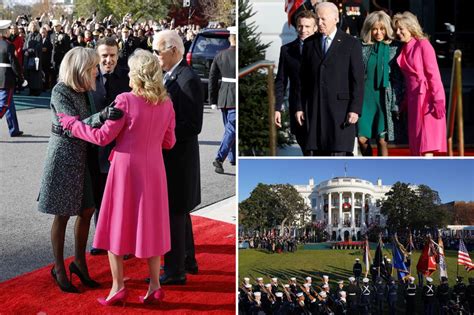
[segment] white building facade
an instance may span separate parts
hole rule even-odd
[[[327,231],[331,241],[342,240],[348,240],[354,238],[359,241],[362,235],[366,232],[369,226],[374,224],[379,226],[384,227],[387,219],[380,212],[383,200],[386,200],[386,193],[390,191],[392,185],[383,185],[380,178],[375,184],[369,181],[353,177],[336,177],[329,180],[326,180],[316,185],[313,178],[310,179],[308,185],[293,185],[305,200],[312,210],[312,222],[323,222],[327,227]]]

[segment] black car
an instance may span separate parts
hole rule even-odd
[[[205,98],[205,102],[208,103],[208,81],[210,68],[214,58],[219,51],[226,49],[231,45],[228,39],[229,35],[229,31],[226,29],[205,29],[198,33],[192,43],[186,56],[186,59],[188,63],[199,76],[203,85]]]

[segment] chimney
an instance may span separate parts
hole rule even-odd
[[[309,180],[309,184],[310,186],[314,186],[314,178],[310,178]]]
[[[377,180],[377,184],[378,186],[382,186],[382,181],[379,177]]]

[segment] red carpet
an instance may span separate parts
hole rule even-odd
[[[83,292],[79,294],[64,293],[54,284],[50,273],[51,265],[0,283],[0,314],[91,314],[95,313],[114,314],[166,313],[171,314],[235,314],[235,225],[200,217],[193,217],[193,225],[196,249],[196,256],[199,266],[199,275],[187,275],[187,284],[183,286],[165,286],[166,299],[159,305],[146,305],[139,303],[138,296],[146,294],[147,284],[143,281],[148,275],[147,261],[135,258],[125,261],[125,276],[131,278],[125,282],[129,292],[129,296],[125,307],[118,306],[106,307],[99,305],[96,299],[107,295],[111,285],[111,276],[107,256],[88,256],[88,263],[91,277],[103,285],[98,289],[90,289],[83,286],[77,277],[73,276],[73,283]],[[68,258],[67,265],[72,258]]]
[[[410,151],[408,147],[390,147],[389,145],[389,156],[410,156]],[[474,148],[470,147],[464,149],[464,156],[474,156]],[[373,149],[372,147],[373,155],[373,156],[377,156],[378,152],[376,147],[374,147]],[[446,153],[442,154],[435,154],[435,156],[448,157]],[[459,156],[459,152],[458,150],[454,150],[454,157]]]

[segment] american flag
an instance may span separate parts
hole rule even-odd
[[[286,0],[285,3],[285,12],[287,13],[288,17],[288,23],[290,26],[291,22],[291,18],[292,16],[295,12],[304,2],[304,0]]]
[[[459,242],[458,259],[458,265],[464,265],[466,270],[469,271],[474,270],[474,265],[472,262],[466,247],[462,239],[461,238]]]

